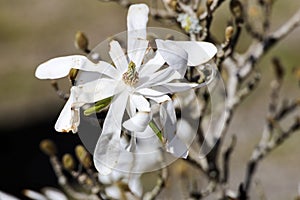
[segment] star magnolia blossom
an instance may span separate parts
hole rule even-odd
[[[79,80],[76,86],[71,87],[70,96],[55,125],[55,129],[60,132],[77,132],[77,128],[79,124],[79,110],[82,105],[89,103],[93,103],[109,97],[113,97],[106,117],[103,126],[102,132],[96,146],[94,154],[94,160],[97,170],[102,174],[109,174],[112,168],[117,164],[120,153],[120,136],[122,125],[133,134],[130,147],[133,151],[135,148],[135,137],[144,132],[148,125],[151,119],[151,113],[150,104],[146,98],[150,99],[157,103],[167,102],[171,100],[167,94],[171,94],[183,91],[199,86],[198,84],[181,82],[177,80],[182,79],[186,71],[187,66],[196,66],[208,61],[215,55],[216,49],[214,45],[205,42],[171,41],[156,40],[157,50],[155,52],[149,47],[149,43],[146,39],[146,27],[148,20],[149,8],[144,4],[137,4],[131,6],[128,11],[127,24],[128,33],[127,38],[127,54],[125,54],[119,43],[111,40],[109,54],[115,66],[101,60],[95,64],[83,56],[78,55],[55,58],[48,61],[40,65],[36,71],[36,77],[43,79],[55,79],[67,76],[72,68],[90,72],[98,73],[100,78],[94,80],[86,81],[83,83]],[[153,52],[153,57],[145,61],[144,57],[146,52]],[[126,109],[129,119],[122,123],[122,121]],[[167,63],[168,67],[163,66]],[[173,124],[175,120],[171,120]]]

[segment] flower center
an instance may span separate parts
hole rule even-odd
[[[125,84],[132,86],[135,85],[138,81],[139,80],[138,73],[136,70],[136,66],[134,62],[130,61],[130,63],[128,65],[128,70],[123,74],[122,78]]]

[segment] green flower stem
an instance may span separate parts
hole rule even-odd
[[[152,121],[150,122],[149,123],[150,128],[151,128],[162,143],[164,142],[163,134],[161,130],[160,131],[156,124]]]

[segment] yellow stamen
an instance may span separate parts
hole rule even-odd
[[[135,85],[138,81],[139,80],[138,73],[136,70],[136,66],[134,62],[133,61],[130,61],[129,65],[128,63],[128,70],[124,73],[122,78],[125,83],[126,84],[131,86]]]

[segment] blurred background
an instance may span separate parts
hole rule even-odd
[[[60,154],[73,151],[75,145],[81,143],[76,134],[63,134],[55,132],[54,127],[55,122],[65,102],[59,98],[48,81],[35,79],[34,74],[37,65],[51,58],[71,54],[82,54],[74,46],[74,38],[77,31],[82,31],[88,36],[91,48],[112,35],[126,30],[126,10],[115,3],[105,3],[95,0],[53,0],[49,1],[43,0],[0,0],[0,81],[0,160],[0,189],[21,197],[21,191],[26,188],[37,190],[44,186],[57,186],[56,179],[46,156],[39,151],[39,143],[42,139],[51,138],[56,142]],[[296,78],[292,72],[292,68],[300,66],[299,54],[300,50],[300,29],[297,29],[267,54],[259,65],[259,70],[263,74],[261,83],[256,91],[239,107],[229,130],[229,134],[237,134],[238,143],[232,157],[231,172],[231,188],[237,188],[239,183],[244,177],[246,162],[250,157],[252,150],[259,140],[264,123],[269,95],[269,85],[273,75],[270,59],[274,55],[279,57],[287,68],[284,88],[280,94],[284,97],[296,97],[300,94]],[[267,196],[271,199],[290,199],[297,194],[297,188],[300,181],[300,149],[299,144],[300,138],[299,133],[292,136],[284,145],[277,149],[260,164],[255,180],[260,181]],[[274,30],[300,8],[300,1],[288,0],[276,2],[272,17],[273,22],[272,29]],[[222,42],[225,25],[230,18],[228,11],[228,3],[224,3],[219,12],[216,13],[213,24],[213,32]],[[249,42],[244,32],[238,47],[242,52]],[[154,22],[151,18],[149,26],[160,26],[168,28],[175,28],[173,26]],[[68,92],[67,80],[62,80],[63,89]]]

